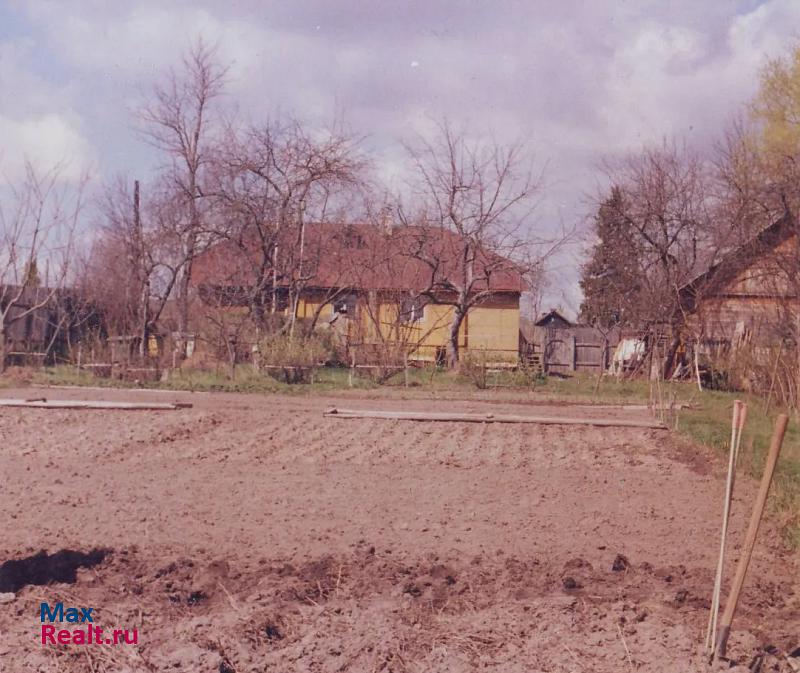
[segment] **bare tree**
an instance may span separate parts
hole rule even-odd
[[[453,306],[447,345],[448,366],[456,368],[459,360],[459,331],[469,311],[496,294],[499,286],[534,269],[563,239],[546,242],[546,249],[534,259],[532,243],[544,243],[544,238],[533,242],[531,230],[526,230],[539,190],[541,179],[521,142],[507,146],[479,141],[472,142],[445,122],[438,126],[436,136],[431,140],[422,139],[407,148],[416,177],[414,193],[415,208],[409,213],[400,208],[400,220],[405,226],[408,239],[407,253],[424,263],[427,269],[425,287],[421,294],[436,302]]]
[[[178,234],[175,220],[181,216],[170,192],[163,194],[151,194],[142,206],[139,181],[134,181],[133,193],[124,181],[120,180],[107,188],[101,207],[102,217],[100,225],[101,232],[90,256],[88,274],[99,280],[86,289],[101,306],[112,331],[127,335],[137,334],[139,357],[143,360],[147,352],[149,337],[156,329],[177,280],[183,260],[181,239]]]
[[[219,168],[217,192],[224,224],[216,234],[237,250],[236,257],[240,266],[234,273],[249,279],[244,291],[255,324],[262,329],[266,316],[288,306],[290,318],[285,327],[290,334],[294,333],[298,302],[305,284],[316,275],[324,252],[319,231],[314,241],[307,241],[308,223],[319,224],[342,213],[338,206],[344,193],[359,187],[365,160],[357,153],[355,139],[339,128],[323,133],[314,133],[295,120],[285,123],[271,122],[239,134],[230,131]]]
[[[8,335],[12,326],[50,305],[67,282],[76,239],[76,229],[84,204],[85,177],[76,185],[62,181],[62,170],[60,166],[40,174],[30,163],[26,163],[25,174],[19,182],[9,184],[0,190],[0,371],[4,371],[7,361]],[[43,280],[41,274],[42,267],[46,269]]]
[[[205,242],[203,232],[209,228],[207,223],[208,205],[206,181],[215,150],[215,134],[218,130],[219,116],[216,104],[224,89],[226,72],[216,60],[215,51],[199,40],[185,56],[180,72],[170,71],[164,82],[155,86],[150,100],[141,107],[139,115],[144,125],[143,132],[151,144],[165,154],[167,159],[165,183],[173,188],[175,200],[181,207],[181,215],[175,222],[180,261],[176,286],[176,298],[179,332],[184,333],[189,331],[189,297],[193,261]]]
[[[630,246],[631,258],[637,260],[638,274],[635,323],[671,323],[677,319],[680,288],[699,271],[715,261],[718,251],[714,245],[710,182],[707,164],[700,156],[686,147],[673,142],[664,142],[661,146],[647,148],[618,162],[605,164],[609,180],[615,187],[615,198],[606,200],[602,204],[610,216],[623,227]]]
[[[785,210],[784,200],[780,193],[786,189],[780,182],[770,178],[770,167],[761,150],[758,137],[758,131],[753,124],[744,118],[736,118],[724,131],[722,137],[716,144],[713,156],[713,174],[715,235],[718,248],[726,251],[748,242],[761,230],[780,218]]]

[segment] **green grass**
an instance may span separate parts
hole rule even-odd
[[[646,403],[649,395],[649,382],[640,380],[618,380],[607,377],[603,377],[598,388],[596,376],[576,375],[568,378],[548,377],[535,387],[536,391],[544,396],[557,400],[578,400],[584,402],[594,402],[600,404],[621,404]]]
[[[758,397],[741,394],[707,391],[698,399],[699,409],[681,411],[679,423],[679,431],[694,441],[713,448],[727,456],[730,439],[730,426],[734,399],[741,399],[748,404],[748,414],[740,448],[739,468],[754,478],[761,478],[777,414],[787,410],[773,408],[767,415],[765,400]],[[784,440],[772,487],[770,504],[790,546],[800,550],[800,428],[796,414],[790,416],[790,420]]]
[[[291,394],[316,393],[345,388],[349,388],[347,370],[334,368],[321,368],[315,373],[313,384],[286,384],[260,372],[248,365],[241,365],[236,368],[235,378],[230,378],[227,373],[203,370],[182,369],[172,373],[167,381],[139,381],[100,377],[84,371],[79,372],[69,366],[48,367],[34,371],[31,379],[34,384],[51,385],[88,386],[115,388],[140,388],[187,391],[256,393],[282,393]],[[356,378],[353,386],[363,388],[372,385],[368,379]]]

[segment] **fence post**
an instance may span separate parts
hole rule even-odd
[[[77,362],[76,373],[80,375],[82,360],[82,343],[79,343],[78,347]]]
[[[608,361],[609,351],[609,345],[608,341],[605,337],[602,344],[601,363],[601,369],[604,373],[606,371],[609,365]]]
[[[570,371],[576,371],[577,363],[577,357],[576,338],[573,334],[569,339],[571,355],[570,356]]]
[[[408,388],[409,382],[408,359],[408,355],[406,353],[404,356],[404,386]]]
[[[351,354],[351,365],[349,371],[348,379],[348,383],[349,387],[353,388],[353,377],[355,366],[355,353],[354,350]]]
[[[548,345],[546,336],[543,336],[542,340],[541,355],[541,360],[542,374],[547,376],[548,370],[548,364],[547,359]]]

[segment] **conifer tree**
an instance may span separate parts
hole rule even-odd
[[[622,214],[624,210],[623,195],[619,187],[613,187],[609,196],[600,206],[594,220],[594,228],[597,239],[589,259],[583,266],[580,284],[584,297],[581,307],[582,322],[607,328],[636,324],[640,288],[638,255],[636,248],[636,239]]]

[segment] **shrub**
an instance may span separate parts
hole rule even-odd
[[[519,387],[524,387],[533,388],[538,384],[543,384],[546,380],[546,376],[541,367],[530,365],[524,362],[521,362],[511,376],[512,385]]]
[[[395,375],[403,372],[406,367],[407,349],[403,344],[394,344],[389,342],[365,344],[352,348],[351,357],[357,365],[370,365],[356,370],[360,376],[365,376],[378,384],[384,384]]]
[[[261,340],[259,344],[259,366],[264,369],[270,376],[286,383],[306,383],[311,382],[315,370],[326,362],[331,354],[328,342],[317,335],[312,335],[304,338],[297,336],[292,337],[285,335],[271,335]]]
[[[488,387],[488,370],[486,358],[486,353],[482,352],[478,354],[468,352],[463,354],[459,360],[459,373],[473,382],[477,388],[483,390]]]

